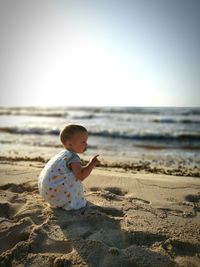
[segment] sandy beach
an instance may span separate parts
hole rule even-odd
[[[109,267],[128,266],[163,266],[180,266],[200,266],[200,181],[198,175],[194,176],[168,175],[154,171],[147,171],[128,168],[124,165],[109,164],[97,167],[84,183],[85,192],[88,203],[87,207],[78,211],[72,211],[68,212],[61,209],[51,209],[38,193],[37,184],[37,177],[45,163],[39,160],[27,161],[1,158],[0,165],[0,252],[0,266],[95,266]]]
[[[29,0],[11,1],[1,0],[0,5],[0,56],[0,216],[0,267],[200,267],[200,74],[200,29],[200,0],[188,1],[135,0],[115,1],[66,1],[61,0],[39,1]],[[76,183],[75,178],[83,180],[83,189],[80,182]],[[43,169],[49,159],[53,160]],[[82,209],[68,211],[73,207]],[[87,168],[82,169],[80,163]]]

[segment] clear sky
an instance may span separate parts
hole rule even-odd
[[[92,105],[127,106],[200,106],[200,0],[75,0],[57,0],[53,1],[41,0],[0,0],[0,106],[7,106],[36,106],[87,106]]]

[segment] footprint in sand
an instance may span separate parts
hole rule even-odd
[[[196,193],[198,194],[190,194],[185,196],[185,200],[193,204],[194,216],[196,216],[198,211],[199,213],[200,211],[200,192]]]
[[[12,213],[11,210],[10,204],[6,202],[2,202],[1,200],[0,207],[0,218],[9,218]]]
[[[17,193],[30,192],[37,191],[37,185],[31,186],[31,185],[27,183],[19,184],[10,183],[0,186],[0,190],[6,190]]]
[[[25,204],[26,200],[21,198],[17,193],[15,193],[8,191],[7,191],[5,195],[5,191],[0,189],[0,200],[1,198],[0,205],[0,216],[2,219],[2,220],[6,218],[7,219],[13,219],[13,218],[24,204]]]
[[[13,184],[5,184],[7,185],[0,186],[0,194],[1,198],[0,207],[0,217],[3,219],[19,220],[22,218],[26,217],[30,217],[33,221],[35,224],[39,224],[43,222],[44,218],[42,218],[42,211],[40,202],[39,197],[36,193],[35,195],[36,186],[31,186],[27,184],[19,184],[21,185]]]
[[[128,194],[127,196],[128,192],[118,187],[107,187],[104,189],[111,193],[117,196],[124,197],[126,196],[133,201],[138,202],[136,203],[150,204],[150,202],[146,200],[132,196],[128,196]]]
[[[25,241],[28,240],[32,227],[32,221],[28,218],[24,218],[24,219],[17,223],[9,225],[9,227],[4,227],[6,228],[1,230],[0,247],[0,253],[1,253],[12,248],[21,241]]]
[[[46,226],[36,229],[31,235],[29,239],[32,245],[31,244],[32,252],[35,253],[63,253],[63,254],[72,252],[73,246],[71,241],[64,238],[63,234],[59,228],[52,225],[51,227]]]
[[[128,192],[118,187],[106,187],[105,190],[109,191],[109,192],[119,196],[125,196],[127,193]]]
[[[199,203],[200,201],[200,192],[196,193],[198,194],[190,194],[185,196],[186,201],[194,203]]]

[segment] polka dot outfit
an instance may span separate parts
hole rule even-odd
[[[51,207],[56,208],[61,207],[65,209],[65,210],[80,209],[81,207],[85,207],[86,203],[84,196],[83,187],[81,181],[76,178],[70,168],[70,163],[75,162],[80,162],[79,156],[73,152],[65,150],[56,155],[49,161],[41,172],[38,183],[39,191],[43,198],[49,203]]]

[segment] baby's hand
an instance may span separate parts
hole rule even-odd
[[[90,160],[90,164],[91,163],[95,166],[101,163],[100,162],[97,158],[99,155],[96,155]]]

